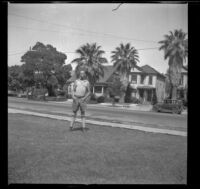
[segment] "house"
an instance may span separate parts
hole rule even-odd
[[[188,81],[188,71],[187,67],[183,66],[181,70],[181,78],[177,91],[177,97],[180,98],[184,98],[185,100],[187,99],[187,95]]]
[[[136,67],[132,68],[129,76],[129,82],[130,82],[133,89],[135,89],[131,96],[133,96],[139,99],[145,104],[147,103],[147,104],[152,102],[155,95],[157,97],[157,101],[160,102],[165,98],[165,76],[150,66],[149,65],[145,65],[140,67],[138,66],[134,66]]]
[[[132,69],[128,77],[129,82],[131,83],[131,87],[134,89],[132,93],[132,96],[137,98],[141,100],[144,103],[151,103],[153,99],[154,95],[156,95],[158,101],[162,101],[165,97],[165,76],[160,73],[153,68],[148,65],[146,65],[141,67],[137,66]],[[110,79],[114,73],[117,73],[116,68],[117,70],[117,66],[113,67],[114,66],[104,66],[104,77],[101,77],[100,79],[95,85],[92,90],[92,91],[97,97],[102,96],[106,94],[106,90],[109,84]],[[71,92],[71,88],[76,78],[76,77],[73,71],[72,73],[72,77],[67,81],[68,87],[68,93],[70,96]]]

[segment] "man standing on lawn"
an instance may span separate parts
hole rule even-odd
[[[70,127],[70,130],[72,130],[74,125],[75,120],[77,115],[77,113],[80,107],[81,114],[82,126],[82,131],[86,130],[85,129],[85,118],[86,102],[88,98],[90,95],[90,86],[89,82],[86,78],[86,74],[84,70],[82,68],[79,73],[79,77],[77,80],[76,79],[72,88],[72,97],[73,101],[72,105],[73,113],[74,113]]]

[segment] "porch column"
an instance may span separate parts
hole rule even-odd
[[[144,103],[146,103],[147,99],[147,92],[148,91],[144,90]]]
[[[104,86],[102,86],[102,94],[104,94]]]
[[[93,88],[93,95],[94,93],[94,86]]]
[[[153,100],[153,88],[151,91],[151,104]]]

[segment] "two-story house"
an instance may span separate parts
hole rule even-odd
[[[187,67],[183,66],[181,70],[181,78],[178,88],[177,93],[177,97],[180,98],[184,98],[186,101],[187,97],[188,81],[188,71]]]
[[[144,103],[151,103],[153,100],[154,95],[156,95],[157,99],[158,102],[162,101],[165,97],[165,76],[150,66],[149,65],[145,65],[140,67],[139,66],[135,66],[132,70],[131,68],[131,72],[129,76],[129,82],[131,82],[131,86],[135,89],[131,95],[139,99]]]

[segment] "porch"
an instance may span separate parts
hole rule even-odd
[[[152,104],[154,99],[156,95],[156,89],[154,87],[146,86],[139,86],[138,85],[137,90],[136,90],[132,93],[132,97],[133,96],[137,98],[141,101],[142,104]]]

